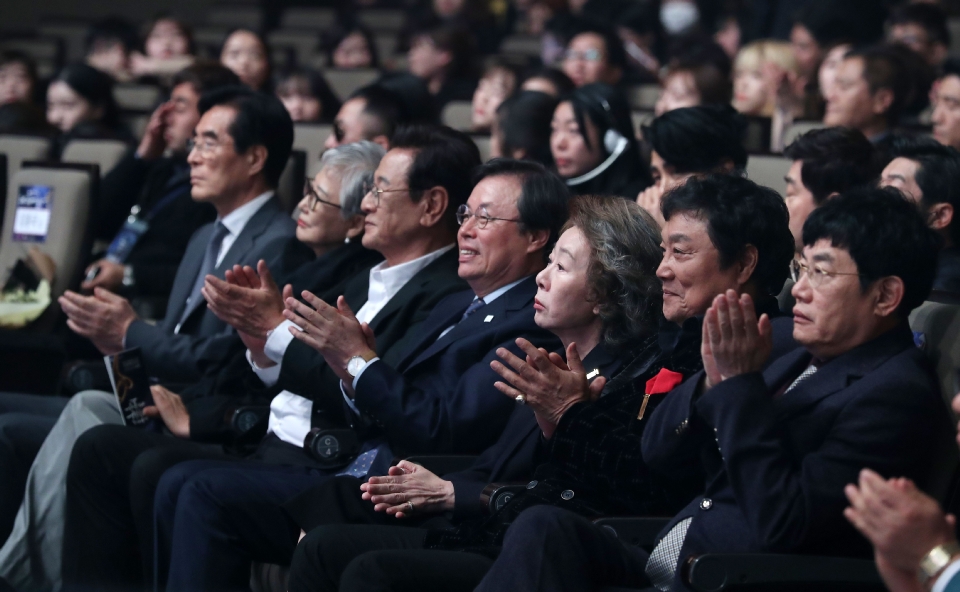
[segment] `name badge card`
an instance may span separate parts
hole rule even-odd
[[[13,230],[13,240],[19,242],[45,242],[49,230],[53,200],[53,187],[41,185],[20,185],[18,191]]]

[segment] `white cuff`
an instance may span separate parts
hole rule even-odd
[[[246,359],[254,372],[263,383],[264,385],[268,387],[272,386],[278,382],[281,368],[279,364],[274,365],[267,368],[260,368],[253,360],[249,348],[245,353]]]
[[[353,379],[352,386],[355,392],[359,380],[362,375],[369,366],[381,358],[375,356],[364,364],[360,369],[357,374]]]
[[[286,350],[295,338],[290,332],[288,328],[293,327],[300,330],[295,324],[288,320],[284,320],[268,334],[265,344],[264,353],[267,357],[278,364],[281,364]]]
[[[931,592],[944,592],[951,581],[960,571],[960,560],[955,560],[945,568],[936,580]]]

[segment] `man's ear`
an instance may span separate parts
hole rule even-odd
[[[749,281],[757,265],[759,256],[758,249],[749,243],[743,250],[738,261],[739,271],[737,281],[739,285],[744,285]]]
[[[438,186],[433,187],[433,188],[423,191],[418,205],[422,206],[422,212],[420,220],[421,225],[425,227],[432,227],[441,222],[447,210],[449,202],[449,197],[445,188]]]
[[[943,202],[935,204],[929,208],[928,213],[929,224],[932,229],[937,230],[943,230],[950,226],[954,213],[954,209],[952,205],[948,203]]]
[[[386,151],[390,149],[389,142],[389,138],[385,135],[377,135],[369,140],[383,147]]]
[[[884,317],[888,317],[896,311],[903,299],[905,287],[902,279],[896,276],[888,276],[877,281],[875,289],[875,295],[874,312],[877,316]]]
[[[890,109],[895,97],[893,90],[889,88],[880,88],[873,94],[871,99],[872,103],[872,110],[875,115],[883,115]]]
[[[362,215],[357,215],[352,217],[346,235],[347,239],[352,239],[361,235],[364,229],[364,225],[365,217]]]
[[[267,148],[262,145],[253,145],[247,152],[245,156],[248,163],[248,172],[251,177],[258,175],[264,170],[268,154]]]
[[[526,251],[527,253],[531,253],[541,251],[546,247],[550,237],[550,231],[545,229],[540,229],[538,230],[531,230],[527,232],[528,238],[528,243]]]

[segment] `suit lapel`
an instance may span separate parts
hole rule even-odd
[[[370,322],[370,327],[377,333],[380,325],[400,309],[413,297],[420,293],[423,286],[431,282],[438,273],[446,273],[446,267],[450,265],[449,260],[458,255],[455,248],[442,255],[412,277],[386,304]]]
[[[510,312],[526,308],[535,295],[537,288],[536,283],[533,277],[529,277],[503,294],[493,302],[482,307],[460,323],[458,315],[451,321],[457,323],[452,330],[429,346],[411,363],[410,368],[440,353],[463,336],[471,334],[483,329],[483,325],[501,323],[508,317]],[[470,302],[467,301],[460,310],[460,317]],[[450,325],[448,324],[442,327],[434,327],[441,331]]]
[[[449,296],[448,300],[441,302],[444,310],[436,310],[436,320],[430,320],[430,326],[420,327],[420,339],[409,348],[404,356],[399,362],[397,368],[405,370],[412,360],[419,357],[424,350],[432,347],[443,330],[458,322],[475,295],[471,289]]]

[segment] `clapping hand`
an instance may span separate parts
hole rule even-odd
[[[735,291],[729,290],[724,294],[717,295],[711,306],[707,311],[703,322],[701,352],[706,379],[705,387],[709,388],[728,378],[742,374],[759,371],[769,358],[772,348],[772,326],[767,314],[762,315],[758,321],[751,297],[745,294],[738,298]]]
[[[249,266],[236,265],[226,272],[224,281],[212,275],[207,275],[201,292],[207,303],[209,309],[221,320],[241,332],[259,339],[265,339],[267,332],[275,328],[283,322],[284,299],[292,297],[293,291],[290,285],[285,286],[282,295],[264,260],[259,260],[256,271]]]
[[[421,466],[404,460],[389,469],[387,476],[371,477],[368,482],[361,485],[362,498],[375,504],[375,510],[385,512],[398,518],[408,517],[413,514],[436,513],[454,509],[454,489],[452,483],[443,479]]]

